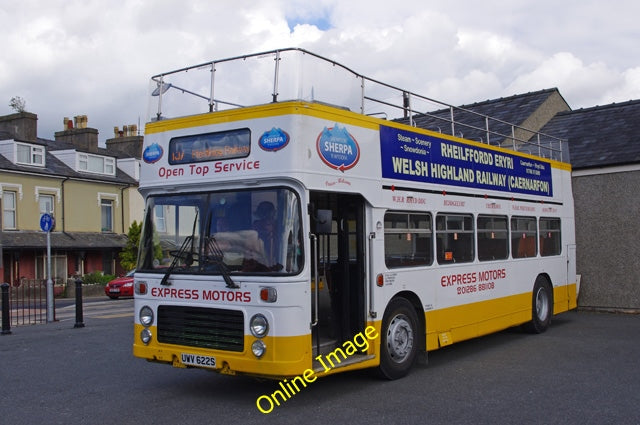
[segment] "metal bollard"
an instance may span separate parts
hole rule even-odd
[[[11,334],[10,325],[10,314],[9,295],[9,291],[10,285],[6,282],[1,284],[2,302],[2,328],[1,335],[6,335]]]
[[[76,288],[75,296],[76,304],[76,322],[73,328],[80,328],[84,327],[83,318],[82,292],[82,280],[78,278],[75,282]]]

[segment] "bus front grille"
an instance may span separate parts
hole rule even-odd
[[[174,306],[160,305],[158,309],[157,329],[159,342],[163,343],[230,351],[242,352],[244,348],[244,316],[242,311],[221,309],[183,306]]]

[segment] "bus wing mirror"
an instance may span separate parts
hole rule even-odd
[[[332,229],[332,210],[324,209],[319,209],[316,211],[315,224],[315,228],[316,234],[330,234]]]

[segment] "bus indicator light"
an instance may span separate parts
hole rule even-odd
[[[135,283],[135,293],[138,295],[145,295],[147,292],[147,283],[144,281],[139,281]]]
[[[276,288],[270,287],[262,287],[260,290],[260,299],[263,301],[272,303],[276,301],[277,301],[277,292]]]
[[[382,274],[378,274],[377,276],[376,283],[378,287],[382,287],[384,284],[384,276]]]

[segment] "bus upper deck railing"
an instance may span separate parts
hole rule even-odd
[[[414,126],[560,161],[568,161],[568,149],[561,139],[467,109],[458,107],[407,91],[362,75],[339,63],[300,48],[287,48],[208,62],[152,76],[150,89],[151,97],[149,116],[151,121],[162,119],[289,100],[299,100],[325,103],[363,114],[401,122]]]

